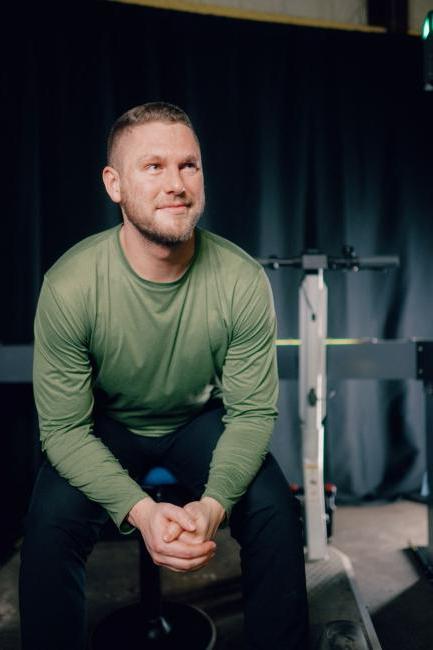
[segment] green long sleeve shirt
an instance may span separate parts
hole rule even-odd
[[[95,405],[136,435],[164,436],[199,414],[211,396],[221,395],[225,406],[224,431],[214,451],[203,496],[214,497],[228,512],[245,491],[258,470],[266,454],[276,415],[277,377],[275,346],[275,314],[268,280],[260,265],[235,245],[202,229],[196,229],[196,244],[194,257],[186,273],[175,282],[155,283],[141,278],[131,268],[121,248],[118,226],[84,240],[65,253],[46,274],[39,299],[35,321],[34,388],[43,449],[52,465],[73,485],[104,507],[119,528],[131,507],[144,496],[142,489],[127,473],[99,438],[93,435],[93,415]]]

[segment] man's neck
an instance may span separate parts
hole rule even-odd
[[[167,246],[158,244],[149,240],[138,231],[132,224],[124,223],[120,231],[120,244],[129,263],[135,272],[144,279],[155,282],[173,282],[180,278],[185,272],[193,258],[195,247],[195,233],[190,239],[175,246]]]

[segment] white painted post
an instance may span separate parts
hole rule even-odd
[[[326,415],[326,393],[327,389],[326,374],[327,299],[327,288],[324,282],[322,269],[318,269],[313,272],[307,272],[300,287],[299,296],[299,329],[300,339],[299,362],[299,412],[302,436],[303,475],[304,489],[305,527],[307,538],[307,560],[313,560],[327,558],[327,542],[323,468],[324,442],[324,429],[323,422]]]

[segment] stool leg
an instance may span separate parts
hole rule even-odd
[[[139,579],[140,601],[147,616],[154,619],[161,615],[161,584],[159,567],[155,565],[143,541],[144,540],[140,540],[139,547]]]
[[[139,607],[142,614],[141,619],[146,622],[144,636],[148,641],[154,641],[169,635],[171,631],[171,627],[167,620],[163,615],[162,611],[161,590],[161,580],[159,567],[155,565],[142,539],[140,539],[139,546],[139,577],[140,599]]]

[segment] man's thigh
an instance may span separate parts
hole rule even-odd
[[[39,537],[47,543],[50,538],[57,538],[63,534],[69,538],[73,537],[79,545],[85,555],[89,553],[99,534],[101,528],[109,518],[106,511],[98,504],[89,500],[80,490],[74,487],[56,471],[48,461],[44,461],[39,471],[34,487],[26,522],[27,535],[34,539]]]

